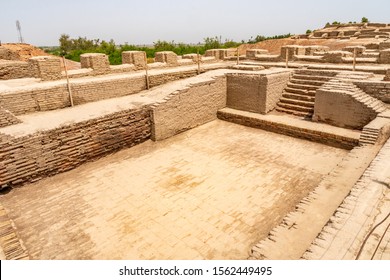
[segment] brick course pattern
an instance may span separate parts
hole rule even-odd
[[[149,110],[145,107],[137,109],[127,110],[93,119],[73,124],[60,127],[43,133],[39,132],[29,135],[15,138],[11,137],[6,141],[0,143],[0,185],[18,185],[23,183],[35,181],[41,178],[69,170],[83,163],[111,152],[126,147],[130,147],[142,142],[150,138],[151,131]]]
[[[282,70],[278,70],[275,72],[268,70],[268,73],[263,74],[245,73],[237,73],[227,74],[227,107],[240,110],[265,114],[274,109],[282,94],[283,90],[286,86],[290,77],[290,71]]]
[[[226,79],[224,74],[216,77],[198,82],[190,85],[190,87],[178,90],[166,97],[163,102],[156,104],[152,109],[152,119],[153,125],[152,140],[162,140],[189,129],[211,121],[217,119],[217,111],[225,106],[226,102]]]
[[[6,62],[1,62],[0,65],[0,80],[16,79],[21,78],[34,77],[34,73],[33,72],[32,73],[29,65],[27,62],[17,61],[8,61]]]
[[[0,105],[0,127],[3,127],[18,123],[20,122],[20,120],[10,112],[2,107]]]
[[[386,81],[390,81],[390,70],[388,70],[388,78],[383,81],[353,81],[353,84],[357,86],[362,90],[373,97],[378,99],[385,103],[390,104],[390,82],[386,82]]]
[[[338,80],[331,80],[323,85],[321,88],[316,91],[316,98],[314,110],[313,120],[327,123],[335,126],[353,129],[361,129],[376,117],[378,113],[383,112],[386,108],[385,104],[365,93],[350,82],[345,82]]]

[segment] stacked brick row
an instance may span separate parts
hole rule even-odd
[[[379,100],[367,94],[356,86],[351,82],[334,79],[329,81],[316,91],[316,97],[313,120],[327,123],[336,126],[353,129],[361,129],[376,117],[380,113],[386,110],[386,105]]]
[[[38,132],[31,135],[15,138],[11,137],[6,141],[0,143],[0,186],[21,184],[27,182],[32,182],[46,176],[51,175],[69,170],[83,163],[125,147],[130,147],[142,142],[150,138],[151,131],[150,122],[150,114],[147,108],[143,108],[128,110],[73,124],[46,131],[43,133]],[[8,138],[2,137],[5,141]]]
[[[44,56],[36,56],[38,57],[33,57],[29,59],[29,63],[32,70],[35,75],[36,78],[39,78],[44,81],[57,80],[62,78],[61,66],[60,59],[56,57]]]
[[[0,63],[0,80],[16,79],[21,78],[32,77],[34,76],[32,72],[31,71],[29,64],[27,62],[17,61],[8,61]]]
[[[329,133],[311,129],[305,128],[299,128],[293,125],[284,124],[280,123],[249,116],[248,115],[235,112],[230,109],[224,109],[218,111],[218,118],[222,120],[246,126],[250,127],[259,128],[268,131],[286,135],[298,138],[309,140],[313,142],[323,143],[327,145],[345,149],[351,149],[358,145],[358,139],[351,137],[345,136],[341,136]]]
[[[14,124],[20,123],[20,120],[12,114],[12,113],[0,106],[0,127],[3,127],[8,126]]]
[[[59,85],[54,85],[33,89],[21,90],[6,94],[0,96],[0,105],[7,109],[15,115],[21,115],[31,113],[38,111],[44,111],[64,108],[70,106],[69,95],[66,84]],[[100,100],[124,96],[140,92],[146,88],[146,79],[144,75],[135,75],[130,77],[112,78],[104,78],[92,80],[88,82],[75,82],[71,83],[73,99],[75,105],[83,104]],[[187,70],[185,71],[179,70],[174,72],[152,75],[149,76],[150,86],[153,87],[169,82],[198,75],[196,70]]]

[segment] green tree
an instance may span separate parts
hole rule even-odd
[[[368,23],[369,22],[368,18],[364,17],[362,17],[361,22],[362,23]]]

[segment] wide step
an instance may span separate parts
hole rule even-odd
[[[299,100],[295,99],[285,98],[282,97],[280,100],[280,103],[290,104],[302,106],[303,107],[314,108],[314,102]]]
[[[292,104],[284,103],[280,102],[276,104],[279,105],[277,106],[287,109],[302,112],[309,113],[313,113],[314,109],[315,108],[302,106]]]

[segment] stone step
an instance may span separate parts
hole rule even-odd
[[[294,74],[304,75],[317,76],[333,77],[335,76],[335,72],[333,71],[322,70],[306,69],[298,69],[294,71]]]
[[[296,105],[309,108],[314,108],[314,102],[310,102],[297,99],[287,98],[282,97],[280,100],[281,103],[290,104]]]
[[[296,88],[286,87],[285,90],[285,92],[296,94],[304,95],[309,96],[310,96],[314,97],[315,95],[315,90],[298,89]]]
[[[311,90],[315,90],[319,88],[319,86],[310,85],[298,84],[297,84],[290,82],[286,85],[290,88],[300,89]]]
[[[312,113],[308,113],[299,111],[291,110],[286,108],[280,107],[276,107],[276,110],[279,112],[281,112],[294,115],[306,118],[311,118],[313,114]]]
[[[360,137],[360,138],[364,137],[362,138],[372,139],[376,139],[378,136],[378,134],[367,134],[363,132]]]
[[[314,108],[312,107],[306,107],[298,105],[290,104],[279,102],[276,104],[280,107],[301,112],[311,113],[311,115],[314,111]]]
[[[324,81],[311,80],[295,79],[294,76],[291,80],[290,78],[290,82],[296,84],[311,85],[319,87],[323,85],[326,82]]]
[[[315,98],[314,96],[303,95],[291,93],[285,92],[282,95],[283,98],[293,99],[296,100],[300,100],[304,101],[313,102],[314,104]]]
[[[323,76],[307,75],[294,73],[292,77],[294,79],[308,80],[323,81],[328,81],[334,78],[335,77]]]

